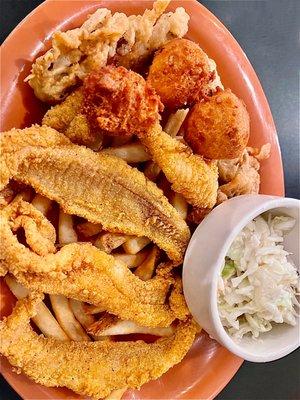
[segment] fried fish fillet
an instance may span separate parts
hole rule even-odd
[[[128,319],[145,326],[169,326],[175,318],[184,319],[188,313],[182,316],[180,303],[184,302],[181,289],[181,297],[172,303],[172,308],[167,302],[167,296],[172,286],[175,282],[170,273],[172,266],[168,264],[164,267],[159,268],[156,277],[147,281],[143,281],[130,271],[125,264],[88,243],[74,243],[66,245],[54,254],[50,250],[48,254],[41,254],[40,248],[44,249],[46,244],[54,246],[55,235],[50,241],[48,231],[52,225],[44,216],[29,203],[19,200],[6,207],[0,212],[1,256],[1,266],[4,271],[14,274],[18,281],[29,289],[42,291],[51,294],[62,294],[66,296],[100,306],[111,313],[117,315],[122,319]],[[29,248],[18,241],[18,237],[13,232],[15,226],[25,217],[27,224],[22,225]],[[40,243],[38,249],[36,242]],[[177,285],[173,288],[177,291]],[[173,294],[170,299],[175,298]]]
[[[101,148],[102,140],[102,132],[94,126],[91,127],[86,117],[82,112],[83,100],[82,89],[77,89],[72,93],[61,103],[49,109],[44,116],[42,122],[43,124],[63,133],[74,143],[81,145],[85,145],[93,149],[97,149]]]
[[[1,135],[1,149],[2,153],[0,179],[0,190],[5,187],[11,178],[31,186],[39,193],[59,203],[64,212],[83,217],[93,223],[100,223],[104,230],[138,236],[146,236],[164,250],[175,263],[181,263],[190,235],[189,228],[154,183],[146,179],[143,173],[129,166],[123,161],[116,157],[105,154],[97,154],[86,148],[71,144],[63,135],[49,128],[35,126],[31,128],[22,130],[12,130]],[[34,135],[35,143],[30,139],[30,135]],[[64,146],[60,143],[69,143]],[[50,146],[44,147],[49,142]]]
[[[162,130],[158,123],[138,136],[151,155],[156,164],[161,168],[169,182],[172,183],[172,189],[176,192],[182,194],[187,201],[194,206],[205,208],[210,208],[214,206],[216,202],[218,185],[218,173],[217,164],[213,161],[206,162],[201,156],[193,154],[190,148],[169,135]]]
[[[30,318],[36,314],[35,307],[42,300],[40,295],[33,296],[19,301],[10,316],[4,319],[0,324],[0,353],[7,357],[10,363],[36,382],[49,387],[60,386],[65,386],[80,394],[98,399],[108,395],[111,391],[122,387],[137,388],[149,381],[157,378],[174,365],[180,362],[192,345],[197,329],[196,325],[191,319],[179,324],[172,336],[159,339],[150,345],[140,340],[133,342],[113,342],[109,341],[83,342],[62,342],[54,339],[46,338],[34,332],[30,325]]]

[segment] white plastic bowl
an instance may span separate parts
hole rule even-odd
[[[231,338],[223,327],[219,316],[217,304],[217,290],[218,280],[225,256],[232,242],[238,234],[251,220],[264,212],[272,210],[273,213],[285,214],[296,219],[296,223],[293,229],[284,239],[284,249],[292,253],[291,258],[299,269],[299,220],[300,200],[263,195],[246,195],[237,197],[225,202],[214,209],[202,222],[193,234],[185,256],[183,268],[183,283],[184,293],[188,307],[195,319],[209,335],[223,345],[233,353],[249,361],[264,362],[275,360],[288,354],[297,348],[300,344],[299,317],[296,326],[292,326],[285,324],[275,324],[271,331],[262,334],[259,340],[254,340],[250,337],[245,337],[238,343]]]

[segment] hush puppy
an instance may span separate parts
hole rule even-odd
[[[248,113],[244,104],[234,93],[233,94],[229,89],[215,93],[212,97],[208,97],[194,105],[190,113],[187,118],[185,133],[185,139],[194,152],[210,159],[232,159],[240,157],[248,142],[250,131],[250,122]]]
[[[165,44],[156,54],[150,67],[147,81],[155,90],[160,97],[163,104],[170,109],[179,108],[187,104],[188,105],[202,98],[202,96],[208,84],[213,78],[213,74],[210,70],[208,57],[200,47],[195,43],[186,39],[173,39]]]
[[[139,130],[141,131],[146,130],[161,118],[159,112],[163,111],[163,105],[155,91],[140,75],[123,67],[107,66],[89,74],[85,79],[83,85],[83,106],[82,111],[87,117],[91,125],[101,129],[105,133],[110,135],[125,136],[131,136]]]

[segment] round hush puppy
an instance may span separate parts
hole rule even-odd
[[[85,114],[91,125],[101,129],[105,133],[114,136],[131,136],[139,131],[147,130],[152,125],[160,120],[160,112],[163,111],[163,105],[155,91],[144,79],[141,75],[122,67],[106,66],[88,75],[83,82],[83,103],[82,112]]]
[[[170,109],[179,108],[187,104],[190,104],[202,98],[207,85],[213,78],[213,73],[210,72],[209,59],[202,49],[195,43],[186,39],[175,39],[166,43],[156,54],[150,67],[147,81],[155,90],[160,97],[163,104]]]
[[[250,131],[250,122],[248,113],[244,104],[239,98],[228,89],[218,92],[211,97],[208,97],[200,102],[195,104],[187,118],[185,134],[185,139],[194,152],[210,159],[232,159],[240,157],[248,142]]]

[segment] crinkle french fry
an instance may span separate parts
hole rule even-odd
[[[32,201],[32,205],[39,210],[42,214],[46,215],[49,210],[51,206],[52,202],[51,200],[39,194],[36,194]]]
[[[102,225],[98,223],[95,223],[95,224],[88,221],[87,221],[77,225],[76,228],[80,234],[81,234],[86,237],[90,237],[100,233],[102,230]]]
[[[77,235],[73,226],[73,219],[71,215],[67,214],[65,214],[61,209],[59,213],[58,230],[58,234],[59,242],[60,244],[64,244],[73,243],[78,241]]]
[[[107,253],[111,253],[111,251],[117,248],[123,244],[128,239],[127,235],[115,233],[111,233],[107,232],[108,233],[100,234],[94,243],[94,246]]]
[[[116,389],[111,392],[108,396],[103,399],[105,400],[121,400],[122,397],[125,392],[126,392],[127,388],[119,388],[121,389]]]
[[[154,273],[156,265],[157,260],[159,256],[159,250],[157,246],[154,246],[150,253],[143,263],[135,270],[134,274],[138,276],[141,279],[146,281],[147,280],[151,279]]]
[[[105,308],[101,307],[102,306],[97,306],[90,304],[83,304],[83,308],[86,313],[89,314],[96,314],[101,313],[105,311]]]
[[[71,340],[78,341],[86,341],[91,340],[77,320],[76,320],[72,311],[69,304],[68,300],[65,296],[58,294],[51,294],[49,295],[53,311],[57,320],[62,328]]]
[[[37,313],[32,319],[36,325],[45,336],[55,338],[55,339],[65,341],[70,340],[69,338],[60,326],[50,311],[44,303],[42,302],[38,304],[36,309]],[[25,287],[18,283],[14,277],[10,275],[6,275],[5,281],[8,286],[17,299],[21,299],[27,296],[29,292]]]
[[[178,212],[184,220],[187,218],[188,208],[188,204],[182,195],[178,193],[174,192],[173,192],[170,197],[170,202],[173,206]]]
[[[149,251],[147,250],[143,250],[136,254],[131,254],[119,253],[113,254],[114,258],[119,261],[121,261],[126,264],[128,268],[135,268],[139,266],[146,258],[149,253]]]
[[[170,135],[170,136],[175,137],[178,133],[189,111],[188,107],[187,109],[180,109],[175,112],[175,113],[170,115],[166,124],[164,128],[164,131]]]
[[[152,328],[141,326],[131,321],[120,320],[114,316],[107,314],[103,315],[99,320],[89,327],[88,332],[95,335],[100,336],[110,336],[130,334],[138,334],[136,333],[145,334],[151,334],[157,336],[170,336],[173,332],[173,327],[172,326],[161,328],[162,327]]]
[[[137,143],[131,143],[116,147],[108,148],[102,151],[104,152],[104,153],[116,156],[124,160],[129,163],[135,163],[142,162],[150,160],[150,156],[147,152],[143,145],[141,143],[135,142]]]
[[[84,308],[84,304],[80,301],[73,299],[69,299],[69,304],[74,315],[78,322],[86,329],[95,322],[95,318],[90,314],[86,313]]]
[[[151,242],[147,237],[130,237],[123,245],[123,247],[126,253],[129,254],[136,254],[139,252]]]

